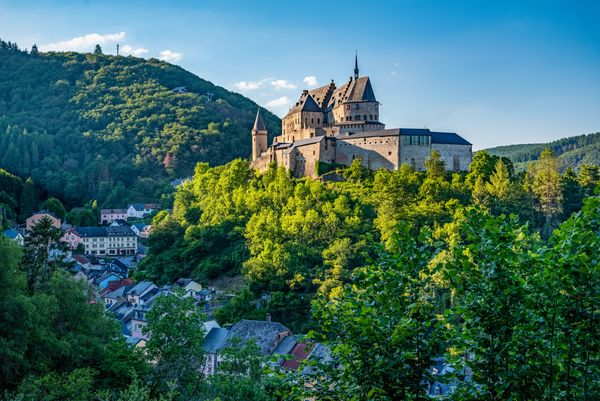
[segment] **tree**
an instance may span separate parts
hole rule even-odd
[[[102,55],[103,53],[101,46],[98,44],[96,44],[94,50],[93,54],[94,53],[96,55]]]
[[[39,52],[38,48],[36,44],[33,44],[30,52],[31,55],[35,56],[39,54]]]
[[[440,154],[438,150],[432,150],[430,156],[425,162],[425,168],[427,173],[427,177],[431,179],[439,179],[443,178],[446,171],[445,168],[445,163]]]
[[[502,160],[498,160],[493,174],[490,176],[489,181],[485,186],[487,192],[493,199],[491,206],[492,211],[496,214],[504,213],[508,215],[515,203],[515,189],[510,179],[510,176],[508,168]]]
[[[50,278],[51,274],[58,269],[67,267],[68,266],[64,259],[67,249],[67,245],[61,241],[62,233],[59,228],[55,228],[51,219],[44,217],[34,225],[25,240],[25,250],[22,262],[22,268],[27,277],[27,287],[30,294],[33,294],[38,287]]]
[[[66,213],[66,211],[61,201],[56,198],[53,197],[49,198],[42,204],[42,208],[50,212],[51,212],[61,219],[64,220]]]
[[[545,218],[544,232],[548,237],[554,225],[556,216],[562,212],[562,195],[559,168],[559,162],[554,156],[550,149],[546,149],[541,153],[539,160],[533,165],[532,188],[533,193],[536,197],[539,210],[544,214]]]
[[[22,189],[19,200],[20,215],[23,220],[30,216],[34,211],[37,205],[37,193],[35,185],[30,176],[25,182]]]
[[[394,251],[390,253],[381,250],[375,264],[355,270],[351,285],[346,285],[340,296],[330,301],[323,300],[315,305],[322,338],[331,347],[333,356],[343,369],[328,369],[324,365],[321,380],[312,380],[311,385],[305,387],[310,395],[318,399],[339,400],[387,400],[398,399],[427,400],[426,388],[430,378],[431,359],[442,352],[441,322],[436,315],[434,300],[432,296],[433,284],[430,262],[437,255],[429,234],[425,229],[417,239],[412,235],[408,225],[402,224],[394,241]]]
[[[152,308],[147,314],[147,326],[143,331],[150,336],[145,348],[148,358],[156,363],[153,368],[152,376],[153,380],[152,388],[154,393],[164,390],[168,383],[174,383],[179,393],[186,398],[192,398],[199,392],[203,378],[202,371],[205,359],[203,346],[205,333],[201,311],[195,304],[195,300],[191,297],[184,297],[182,293],[160,295],[154,303]]]

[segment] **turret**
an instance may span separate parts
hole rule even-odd
[[[355,55],[355,63],[354,74],[354,78],[355,80],[359,78],[359,70],[358,65],[357,52]]]
[[[256,160],[260,157],[263,152],[267,151],[267,129],[264,122],[260,108],[259,108],[256,115],[254,126],[252,130],[252,161]]]

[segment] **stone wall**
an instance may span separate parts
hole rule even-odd
[[[472,145],[439,144],[434,143],[432,146],[432,150],[437,150],[440,154],[442,159],[444,160],[446,169],[452,171],[467,171],[472,160]]]
[[[336,162],[343,165],[349,166],[355,158],[361,159],[363,166],[373,170],[384,168],[392,171],[398,167],[398,136],[378,136],[376,137],[350,138],[338,139],[336,142]]]
[[[399,166],[405,163],[413,167],[417,170],[421,170],[421,171],[425,169],[425,161],[429,158],[431,150],[431,146],[407,145],[400,145],[400,155]]]

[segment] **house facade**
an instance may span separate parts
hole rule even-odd
[[[156,210],[160,210],[160,204],[149,203],[145,204],[141,203],[135,203],[128,206],[127,211],[127,217],[136,218],[141,218],[145,217],[149,215]]]
[[[128,214],[128,209],[101,209],[100,216],[100,224],[109,224],[118,219],[127,220]]]
[[[2,234],[11,240],[17,242],[20,246],[24,246],[24,239],[23,235],[16,229],[14,228],[10,228],[3,231],[2,230]]]
[[[80,234],[81,242],[84,246],[85,253],[89,255],[116,256],[135,255],[137,247],[137,237],[130,227],[124,226],[111,226],[107,227],[78,227],[76,231]]]
[[[61,236],[61,241],[67,243],[69,248],[69,249],[73,250],[77,248],[81,242],[81,237],[76,228],[72,227],[74,228],[69,228],[64,231],[62,237]]]

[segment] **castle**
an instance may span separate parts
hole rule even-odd
[[[309,91],[305,90],[283,119],[281,135],[274,138],[272,145],[267,144],[267,130],[259,108],[252,131],[252,166],[259,171],[265,171],[272,162],[284,167],[296,177],[308,176],[316,178],[319,174],[319,164],[335,164],[348,166],[357,158],[364,166],[374,170],[381,168],[396,170],[405,162],[419,170],[423,170],[427,159],[433,150],[438,150],[448,170],[457,171],[467,170],[472,158],[472,144],[455,133],[435,132],[428,129],[403,128],[385,129],[385,125],[379,121],[379,103],[376,99],[369,76],[359,76],[358,61],[356,57],[354,72],[349,81],[337,88],[333,80],[330,84]]]

